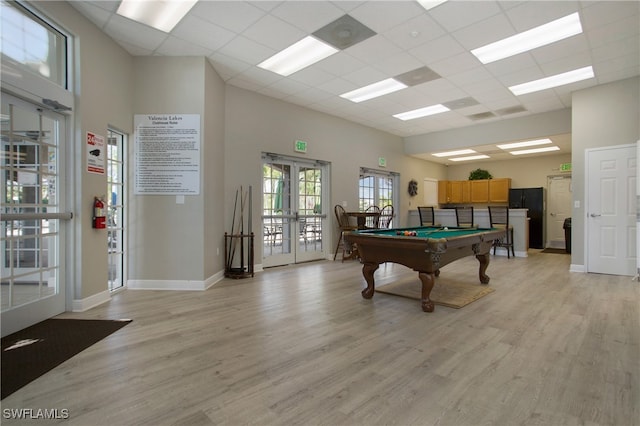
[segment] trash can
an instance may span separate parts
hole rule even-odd
[[[565,232],[565,249],[567,253],[571,253],[571,218],[566,218],[564,221],[563,228]]]

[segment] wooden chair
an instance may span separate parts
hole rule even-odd
[[[455,207],[456,217],[458,227],[467,227],[472,228],[475,226],[474,221],[474,210],[473,206],[462,206],[458,207]]]
[[[365,220],[365,227],[369,229],[379,228],[379,223],[381,210],[378,206],[372,205],[365,210],[365,213],[370,213],[377,214],[374,216],[367,216]]]
[[[418,211],[420,219],[420,226],[435,226],[435,220],[434,207],[430,206],[418,206]]]
[[[493,254],[495,255],[497,247],[504,247],[507,251],[508,258],[510,258],[510,250],[515,258],[514,243],[514,232],[513,227],[509,223],[509,208],[506,206],[489,206],[488,209],[489,210],[490,222],[492,228],[501,228],[507,230],[505,237],[494,241],[493,248]]]
[[[389,228],[391,223],[393,219],[394,211],[394,207],[391,205],[385,205],[381,210],[381,212],[378,226],[380,227],[378,228]]]
[[[344,261],[346,251],[346,247],[344,239],[344,232],[350,231],[354,231],[358,229],[356,226],[350,224],[349,217],[346,213],[345,209],[341,205],[337,205],[334,207],[334,211],[339,229],[340,233],[334,254],[334,260],[336,259],[338,250],[341,244],[342,246],[342,260]]]

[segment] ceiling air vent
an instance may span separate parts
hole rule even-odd
[[[476,121],[496,117],[496,115],[492,112],[488,111],[486,112],[474,114],[467,116],[470,119]]]
[[[403,83],[409,86],[413,86],[441,78],[439,74],[429,68],[425,66],[399,75],[394,77],[394,79]]]
[[[478,105],[479,103],[478,101],[471,97],[465,97],[467,98],[463,98],[443,103],[443,105],[452,110],[465,108],[471,106]]]
[[[313,33],[313,36],[333,46],[338,49],[345,49],[358,43],[376,34],[375,32],[347,14],[330,23]]]
[[[524,107],[519,105],[519,106],[508,107],[495,111],[497,115],[501,116],[518,113],[528,111]]]

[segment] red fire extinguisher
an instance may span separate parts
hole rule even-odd
[[[102,229],[106,228],[105,204],[100,198],[96,197],[94,198],[93,213],[93,228]]]

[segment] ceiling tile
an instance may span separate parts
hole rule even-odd
[[[312,1],[285,1],[270,11],[271,14],[294,26],[307,33],[313,33],[328,23],[331,22],[344,15],[344,11],[335,5],[328,2]]]
[[[543,2],[524,2],[519,5],[509,9],[506,14],[517,32],[522,32],[547,23],[571,14],[579,10],[579,5],[578,1],[572,0],[565,1]]]
[[[77,1],[70,4],[132,55],[145,56],[160,54],[168,56],[205,55],[219,76],[229,84],[402,136],[408,136],[475,124],[467,115],[522,106],[526,111],[488,119],[497,121],[570,107],[572,91],[640,75],[640,1],[584,1],[568,0],[530,1],[449,1],[427,12],[415,1],[296,1],[200,1],[169,35],[114,14],[120,1]],[[379,34],[287,77],[257,68],[257,64],[278,51],[347,13]],[[483,66],[469,51],[474,48],[567,15],[578,10],[585,33]],[[338,96],[342,93],[419,68],[425,65],[442,77],[365,102],[353,103]],[[596,78],[516,98],[507,87],[588,64],[594,65]],[[405,121],[393,118],[391,114],[468,97],[477,100],[478,105],[422,119]]]
[[[181,20],[172,32],[173,35],[183,40],[189,41],[199,46],[208,48],[210,52],[219,49],[234,38],[236,34],[217,25],[211,23],[196,16],[188,15]]]
[[[390,29],[380,33],[389,40],[405,50],[411,49],[429,41],[439,38],[446,34],[442,27],[428,15],[424,13]]]
[[[350,55],[367,63],[374,64],[387,59],[402,52],[402,50],[382,36],[376,35],[361,42],[345,50],[350,54]]]
[[[191,14],[199,17],[236,33],[240,33],[248,28],[264,16],[266,12],[258,7],[266,4],[269,2],[259,2],[255,4],[251,4],[241,1],[199,1],[193,8]]]
[[[188,42],[173,36],[169,36],[156,50],[156,53],[162,55],[168,55],[177,50],[182,51],[184,56],[207,56],[213,52],[207,48]]]
[[[337,76],[341,76],[358,70],[364,67],[366,64],[362,61],[352,56],[348,53],[343,51],[337,53],[326,58],[314,65],[316,67]]]
[[[466,49],[471,50],[505,38],[514,35],[516,31],[511,23],[505,15],[499,14],[490,17],[486,19],[456,31],[451,35]]]
[[[252,65],[256,65],[276,53],[276,51],[254,41],[242,36],[238,36],[230,42],[217,51],[223,54],[248,63]]]
[[[246,70],[252,66],[246,62],[242,61],[230,56],[225,55],[221,53],[215,53],[208,58],[212,64],[217,72],[226,80]]]
[[[142,24],[137,23],[114,13],[105,28],[105,32],[111,36],[114,40],[121,40],[131,45],[153,51],[169,36],[165,33]]]
[[[255,42],[269,47],[277,51],[279,51],[297,42],[307,36],[305,32],[285,22],[280,19],[270,15],[266,15],[260,19],[249,28],[242,33],[243,36]]]
[[[448,31],[453,32],[498,14],[501,10],[496,1],[449,1],[429,11],[430,15],[434,17],[438,22],[442,26]]]
[[[364,2],[359,6],[351,11],[350,15],[379,34],[380,33],[396,26],[424,13],[424,9],[416,2],[402,1],[372,1],[368,2]]]
[[[410,53],[422,61],[429,66],[437,62],[450,57],[466,52],[466,50],[451,36],[447,35],[434,40],[430,41],[410,50]]]

